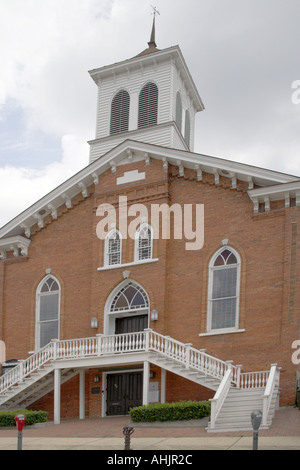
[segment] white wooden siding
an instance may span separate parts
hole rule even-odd
[[[195,111],[185,83],[174,60],[170,56],[161,61],[150,61],[141,65],[137,63],[134,69],[124,68],[123,71],[101,77],[99,83],[95,140],[90,142],[90,163],[123,141],[128,138],[167,147],[186,150],[187,148],[184,142],[185,114],[187,108],[190,113],[190,144],[189,149],[193,150]],[[139,94],[141,90],[149,81],[156,84],[158,88],[158,117],[156,129],[151,126],[138,130],[138,110]],[[126,90],[130,95],[129,126],[128,132],[110,136],[111,106],[113,98],[121,90]],[[183,108],[181,138],[172,124],[176,119],[176,94],[179,90],[181,94]]]
[[[138,141],[148,143],[154,143],[155,145],[183,150],[187,149],[182,139],[178,134],[173,123],[166,123],[166,125],[151,126],[128,133],[117,134],[113,136],[96,140],[89,142],[90,146],[90,163],[91,163],[128,138]]]
[[[137,70],[103,79],[100,84],[98,98],[98,107],[96,133],[96,138],[106,137],[109,136],[110,127],[111,105],[112,100],[117,91],[123,89],[128,91],[130,96],[130,126],[129,130],[137,129],[138,115],[138,96],[143,86],[150,81],[154,82],[158,87],[159,93],[158,120],[158,124],[169,121],[169,110],[170,106],[169,99],[170,75],[170,65],[166,63],[155,66],[145,68],[142,70]]]

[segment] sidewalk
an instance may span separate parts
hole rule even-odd
[[[170,450],[176,453],[188,450],[252,450],[252,431],[239,431],[227,433],[208,433],[204,430],[208,420],[200,420],[170,423],[131,423],[129,417],[112,417],[112,418],[76,420],[63,420],[59,426],[49,423],[42,425],[37,425],[33,428],[25,428],[23,432],[23,450],[104,450],[123,451],[124,445],[123,426],[131,426],[135,429],[131,437],[131,449],[136,451],[145,450],[157,451],[164,450]],[[277,411],[270,430],[263,430],[259,431],[258,450],[300,450],[300,410],[292,407],[284,407]],[[17,429],[0,429],[0,450],[15,450],[17,446]]]

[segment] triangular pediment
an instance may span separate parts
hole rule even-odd
[[[184,176],[185,167],[195,171],[196,178],[201,181],[203,172],[214,175],[215,184],[218,185],[221,176],[229,179],[234,190],[238,180],[247,182],[249,198],[255,203],[261,197],[265,201],[269,194],[272,200],[283,195],[287,196],[290,190],[293,195],[300,193],[300,181],[299,177],[219,158],[185,151],[172,149],[136,141],[126,140],[103,156],[86,167],[24,211],[0,229],[0,241],[10,237],[23,236],[30,237],[32,227],[37,224],[42,229],[44,225],[44,219],[50,215],[56,220],[58,209],[64,205],[68,209],[72,208],[72,200],[81,194],[84,199],[89,196],[89,188],[93,185],[98,183],[100,175],[109,170],[115,172],[117,166],[126,165],[135,161],[145,160],[148,164],[152,158],[161,160],[166,171],[169,165],[174,165],[178,167],[180,176]]]

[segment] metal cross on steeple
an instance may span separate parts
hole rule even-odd
[[[155,18],[157,16],[155,15],[160,15],[160,13],[157,9],[155,6],[154,8],[151,4],[151,7],[153,10],[152,16],[153,14]]]

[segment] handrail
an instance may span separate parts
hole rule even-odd
[[[240,388],[244,389],[255,388],[262,388],[266,387],[269,376],[270,371],[266,371],[246,372],[240,374]]]
[[[53,358],[53,342],[51,342],[45,346],[41,349],[23,361],[20,361],[19,364],[3,375],[0,379],[0,393],[2,393],[6,390],[19,382],[23,382],[24,378],[31,374],[33,372],[37,370],[48,362]]]
[[[212,403],[211,404],[210,425],[212,429],[215,427],[215,423],[224,402],[228,394],[231,385],[233,372],[232,369],[228,369],[225,374],[217,391],[215,395],[212,399],[208,400]]]
[[[226,362],[209,355],[202,351],[194,348],[189,344],[185,344],[170,337],[162,335],[151,330],[145,330],[150,332],[149,344],[149,348],[167,357],[174,359],[183,364],[188,368],[203,372],[218,379],[222,379],[229,368],[231,367],[236,378],[240,375],[237,367],[232,366],[230,362]]]
[[[158,353],[165,358],[169,358],[181,364],[187,369],[200,372],[221,381],[228,376],[227,372],[231,369],[231,384],[241,388],[253,388],[266,385],[269,372],[262,372],[241,374],[240,370],[241,366],[233,366],[230,361],[225,362],[200,350],[194,349],[190,343],[186,344],[158,333],[149,328],[141,332],[128,333],[117,335],[104,335],[100,334],[94,337],[62,340],[53,340],[47,345],[9,371],[0,378],[0,394],[14,385],[23,381],[28,376],[50,361],[74,359],[95,356],[97,357],[119,353],[146,352],[150,351]]]
[[[267,425],[267,420],[270,408],[271,403],[273,396],[276,383],[276,379],[279,372],[277,366],[277,364],[272,364],[271,367],[268,381],[265,390],[263,398],[263,410],[262,423],[263,425]]]

